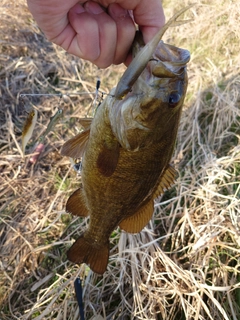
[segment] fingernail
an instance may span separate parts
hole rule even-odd
[[[104,12],[104,11],[101,6],[97,3],[96,2],[88,1],[84,6],[85,10],[90,13],[96,14],[100,14],[100,13]]]
[[[70,10],[77,14],[79,14],[85,12],[85,9],[79,4],[77,4]]]
[[[109,6],[108,10],[111,11],[111,15],[112,15],[116,18],[121,19],[119,20],[123,20],[129,15],[127,10],[126,10],[119,5],[115,3],[114,3]]]

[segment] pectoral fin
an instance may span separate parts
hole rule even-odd
[[[115,141],[111,143],[111,145],[104,144],[104,145],[98,157],[97,162],[97,166],[101,174],[107,177],[111,176],[114,172],[118,163],[119,155],[120,151],[120,147],[119,142]]]
[[[153,198],[153,199],[158,197],[159,196],[164,193],[164,191],[170,187],[171,187],[172,184],[174,184],[174,181],[177,175],[177,171],[170,165],[168,165],[168,166],[164,173],[160,178],[160,181],[157,188],[154,193]]]
[[[147,224],[151,218],[153,214],[154,208],[154,203],[152,199],[139,209],[136,213],[129,217],[121,221],[119,225],[121,229],[129,233],[137,233],[141,231]]]
[[[80,188],[76,190],[69,198],[66,205],[66,211],[78,216],[83,217],[87,217],[89,214],[88,210],[86,206],[82,188]]]
[[[66,142],[64,144],[62,147],[61,151],[61,155],[66,156],[77,159],[82,157],[86,149],[89,138],[90,130],[90,128],[88,128]]]

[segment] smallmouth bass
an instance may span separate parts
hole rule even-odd
[[[141,36],[137,35],[133,47],[133,60],[123,75],[118,85],[105,99],[97,109],[94,119],[83,119],[79,122],[85,127],[83,131],[63,145],[61,153],[72,158],[82,158],[82,186],[71,195],[66,204],[66,211],[78,216],[85,217],[90,215],[89,227],[83,235],[79,237],[69,250],[67,254],[69,260],[75,263],[87,263],[93,271],[99,274],[103,274],[107,267],[109,255],[109,238],[113,230],[118,226],[124,231],[132,233],[138,233],[144,228],[151,218],[154,210],[154,199],[160,195],[174,183],[176,172],[169,164],[173,152],[183,103],[187,87],[187,74],[186,65],[190,58],[190,53],[186,50],[166,44],[161,40],[163,34],[170,25],[182,24],[177,19],[189,6],[175,15],[146,46],[141,45]]]

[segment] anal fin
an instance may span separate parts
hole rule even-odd
[[[85,199],[83,193],[82,188],[80,188],[76,190],[69,198],[66,205],[66,211],[78,216],[83,217],[87,217],[89,214],[88,210],[85,203]]]
[[[132,233],[137,233],[141,231],[147,224],[151,218],[153,214],[154,208],[154,202],[153,200],[160,195],[174,183],[175,178],[177,174],[176,170],[170,165],[168,165],[168,166],[159,180],[160,180],[155,191],[152,196],[151,200],[146,203],[145,205],[141,206],[139,210],[131,216],[122,220],[120,224],[119,225],[121,229],[127,232]]]
[[[99,274],[103,274],[106,270],[108,262],[109,254],[109,245],[107,244],[103,245],[90,240],[86,238],[82,234],[81,238],[80,236],[68,251],[67,254],[68,259],[73,262],[79,264],[84,263],[88,264],[92,271],[93,271]]]
[[[153,214],[154,208],[154,203],[152,199],[143,206],[135,213],[131,216],[121,221],[119,225],[121,229],[127,232],[132,233],[137,233],[141,231],[147,224],[151,218]]]

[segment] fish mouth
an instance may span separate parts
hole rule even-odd
[[[171,26],[183,24],[190,20],[177,21],[178,17],[193,6],[195,4],[191,4],[184,8],[174,15],[159,31],[152,39],[152,40],[139,50],[139,46],[136,46],[135,50],[136,54],[130,64],[122,76],[116,88],[115,93],[115,98],[120,101],[126,94],[130,92],[132,87],[149,63],[149,61],[154,53],[160,42],[166,30]],[[137,41],[134,41],[133,46],[134,47]],[[186,60],[186,57],[182,60]],[[141,44],[139,42],[140,46],[141,48]],[[190,53],[189,56],[190,58]]]
[[[183,83],[187,84],[187,76],[186,72],[187,64],[190,59],[190,53],[188,50],[184,49],[165,43],[161,40],[158,44],[153,54],[146,67],[143,71],[140,76],[134,84],[132,88],[131,92],[129,92],[127,97],[136,95],[143,98],[144,97],[148,97],[148,99],[153,101],[160,98],[161,101],[167,103],[169,94],[174,94],[174,100],[178,95],[183,96],[183,89],[179,90]],[[178,104],[175,102],[174,106]],[[142,103],[142,107],[140,108],[144,108]]]
[[[176,47],[165,43],[161,40],[158,45],[152,58],[149,63],[150,73],[159,78],[173,78],[182,74],[186,65],[190,59],[190,53],[188,50]]]

